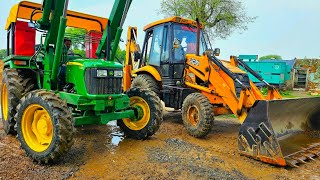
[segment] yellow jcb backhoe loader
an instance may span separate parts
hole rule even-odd
[[[290,99],[283,100],[278,91],[264,80],[244,63],[235,57],[231,57],[229,61],[221,61],[215,56],[219,54],[220,49],[210,50],[203,31],[203,25],[196,21],[178,17],[171,17],[147,25],[144,29],[146,34],[142,51],[137,43],[137,28],[129,26],[127,45],[127,54],[124,69],[124,90],[133,86],[151,89],[164,101],[165,105],[182,111],[182,118],[185,126],[191,136],[200,137],[206,136],[210,131],[213,125],[213,120],[216,115],[232,113],[236,115],[241,124],[238,139],[238,144],[240,153],[267,163],[283,166],[289,165],[295,167],[320,155],[320,98]],[[248,77],[247,73],[239,68],[240,65],[268,86],[268,95],[264,96]]]

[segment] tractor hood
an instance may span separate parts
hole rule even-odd
[[[93,68],[107,68],[118,69],[122,69],[123,67],[123,65],[117,62],[109,61],[107,61],[103,59],[78,59],[76,60],[72,60],[67,63],[67,66],[78,66],[86,68],[90,67]]]

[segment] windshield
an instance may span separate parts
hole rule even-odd
[[[181,45],[183,50],[184,50],[184,54],[196,54],[197,33],[197,28],[192,26],[185,25],[179,24],[175,24],[174,27],[174,39],[179,41]],[[199,54],[202,54],[207,48],[206,42],[205,42],[202,30],[201,29],[200,36],[200,49]]]

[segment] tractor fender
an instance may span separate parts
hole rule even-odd
[[[154,77],[157,81],[161,81],[162,79],[160,74],[157,69],[151,66],[147,65],[148,66],[145,66],[136,70],[134,70],[133,69],[132,74],[137,74],[135,75],[146,73],[151,74],[153,78]]]

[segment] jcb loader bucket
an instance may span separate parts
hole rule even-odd
[[[243,155],[251,157],[267,163],[283,166],[287,166],[298,167],[298,164],[308,161],[320,156],[320,98],[305,98],[301,99],[289,99],[283,100],[261,101],[256,102],[249,112],[247,117],[242,125],[240,129],[238,140],[238,144],[240,152]]]

